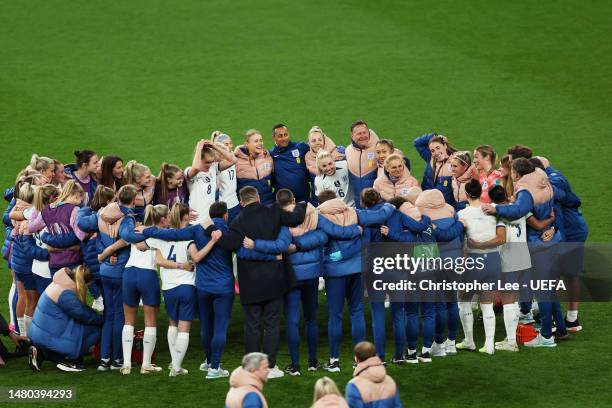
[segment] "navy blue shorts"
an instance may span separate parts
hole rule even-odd
[[[135,267],[126,267],[123,273],[122,294],[124,304],[133,307],[138,306],[141,298],[143,305],[155,307],[159,307],[160,303],[160,286],[156,271],[152,270]]]
[[[52,282],[52,278],[46,278],[38,275],[34,275],[35,285],[36,290],[39,295],[42,295],[45,290],[50,283]]]
[[[178,287],[163,291],[164,301],[167,313],[170,320],[177,321],[192,321],[197,307],[196,290],[195,286],[191,285],[179,285]]]
[[[31,272],[27,273],[15,272],[15,275],[17,282],[21,282],[24,286],[26,291],[27,290],[32,291],[36,289],[34,274]]]

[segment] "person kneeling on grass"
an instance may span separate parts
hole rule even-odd
[[[83,371],[82,358],[95,344],[99,343],[101,334],[102,317],[86,304],[88,286],[94,279],[88,268],[81,265],[74,269],[63,268],[54,275],[52,283],[48,286],[39,300],[34,314],[31,328],[29,334],[32,344],[29,350],[29,365],[34,371],[39,371],[43,360],[47,359],[56,363],[59,370],[72,372]]]
[[[369,408],[401,408],[402,405],[398,389],[393,379],[387,375],[384,364],[377,355],[376,349],[374,344],[365,341],[357,344],[354,348],[354,357],[357,365],[354,371],[353,377],[346,386],[346,397],[349,407],[354,408],[358,407]]]
[[[340,393],[334,381],[328,377],[324,376],[316,381],[314,388],[313,404],[311,408],[348,408],[348,405]]]
[[[230,388],[226,397],[225,404],[225,408],[267,408],[267,402],[262,392],[264,385],[268,378],[269,366],[268,357],[265,353],[253,352],[244,356],[240,367],[236,368],[232,373],[229,380]]]

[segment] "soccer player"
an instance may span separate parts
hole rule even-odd
[[[419,137],[414,140],[413,144],[419,154],[426,163],[423,179],[421,185],[423,190],[432,189],[437,189],[442,192],[445,200],[449,205],[454,205],[454,198],[452,190],[452,175],[449,161],[450,157],[456,150],[450,145],[446,136],[430,133]]]
[[[274,203],[274,198],[272,184],[273,160],[269,153],[264,147],[262,134],[257,130],[251,129],[246,132],[245,137],[244,145],[238,146],[234,152],[237,159],[236,165],[237,187],[239,192],[244,186],[252,186],[256,189],[263,205]]]
[[[114,155],[106,155],[101,161],[101,174],[99,183],[109,188],[113,189],[116,193],[123,184],[123,163],[122,159],[118,156]]]
[[[64,166],[64,171],[71,179],[76,181],[82,188],[85,194],[82,205],[88,205],[93,198],[97,185],[96,179],[94,179],[96,171],[99,166],[99,160],[97,155],[94,151],[88,150],[75,150],[74,155],[76,160],[74,164],[69,164]]]
[[[219,172],[218,176],[219,184],[219,202],[224,202],[228,209],[228,224],[232,221],[240,211],[240,207],[237,192],[237,184],[236,165],[234,164],[229,167]],[[215,143],[224,147],[229,152],[233,152],[234,148],[232,140],[229,135],[222,133],[219,131],[214,131],[210,139]]]
[[[135,201],[135,206],[133,209],[133,214],[136,222],[142,223],[144,220],[145,207],[152,202],[156,183],[156,179],[152,174],[150,170],[146,165],[139,163],[134,160],[130,160],[124,168],[123,183],[126,185],[133,185],[137,190],[137,195]]]
[[[468,207],[458,212],[459,219],[464,224],[466,232],[466,247],[467,257],[472,258],[477,262],[479,257],[484,265],[482,269],[476,268],[465,271],[463,275],[465,281],[476,281],[480,283],[495,283],[501,278],[501,260],[498,247],[506,242],[506,227],[504,223],[497,221],[495,217],[486,214],[482,209],[480,199],[482,195],[482,187],[478,181],[472,180],[466,184],[465,190],[468,200]],[[480,291],[479,298],[485,333],[485,345],[478,351],[482,353],[494,354],[495,348],[494,340],[495,332],[495,314],[493,310],[493,303],[496,291]],[[473,318],[471,306],[471,302],[474,292],[464,292],[459,294],[460,303],[459,304],[460,316],[465,336],[465,340],[455,346],[460,350],[475,350],[476,346],[473,339]]]
[[[500,171],[496,169],[496,154],[492,147],[488,145],[480,145],[474,151],[474,158],[473,163],[477,173],[478,179],[482,187],[482,195],[480,199],[482,203],[489,204],[491,200],[488,195],[488,190],[496,185],[501,185],[502,181],[502,175]]]
[[[177,203],[187,203],[189,200],[189,192],[184,182],[185,178],[182,169],[175,165],[163,162],[157,179],[152,200],[153,205],[161,204],[166,205],[170,210]]]
[[[185,168],[185,176],[189,193],[189,206],[198,213],[198,218],[192,221],[193,225],[209,220],[209,208],[215,201],[217,189],[217,176],[219,172],[229,168],[236,163],[236,157],[230,152],[209,140],[202,139],[197,143],[192,164],[192,166]]]
[[[450,161],[452,178],[453,195],[455,203],[454,206],[456,211],[459,211],[466,207],[467,203],[467,198],[465,192],[465,187],[466,183],[473,179],[476,171],[471,162],[471,157],[468,151],[457,151],[451,155]]]
[[[318,174],[315,179],[314,183],[315,187],[315,191],[317,195],[326,190],[333,191],[337,197],[341,198],[348,206],[353,207],[355,206],[353,191],[349,176],[348,167],[346,160],[336,161],[331,153],[323,150],[319,150],[316,161],[317,163]]]
[[[390,154],[385,160],[383,170],[378,176],[374,182],[373,187],[380,193],[382,198],[387,201],[397,196],[405,197],[408,196],[410,189],[415,188],[421,189],[418,182],[410,173],[405,166],[404,159],[398,154]]]
[[[320,151],[326,151],[330,153],[334,161],[341,161],[345,160],[345,148],[341,146],[337,146],[323,131],[319,126],[313,126],[308,133],[308,142],[310,149],[304,156],[307,168],[310,176],[311,192],[310,202],[316,205],[316,194],[314,181],[317,175],[319,175],[319,169],[317,163],[317,156]]]

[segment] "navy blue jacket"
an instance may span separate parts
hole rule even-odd
[[[555,217],[555,221],[557,221],[557,217],[561,217],[563,226],[565,240],[569,242],[585,242],[588,235],[588,227],[580,210],[581,202],[580,198],[574,193],[569,183],[562,173],[555,169],[549,166],[546,170],[549,181],[553,187],[555,194],[555,199],[561,206],[560,215],[556,206]]]
[[[289,189],[294,195],[297,202],[307,202],[310,198],[310,177],[309,172],[306,166],[305,155],[310,149],[309,145],[303,142],[298,143],[290,141],[287,147],[283,148],[276,146],[270,151],[274,164],[273,183],[276,191],[283,188]]]
[[[429,142],[434,135],[434,133],[430,133],[416,138],[413,143],[414,146],[419,154],[425,162],[425,169],[422,184],[422,190],[433,189],[439,189],[443,194],[446,202],[454,207],[455,201],[452,186],[452,176],[436,176],[431,165],[431,153],[428,146]]]

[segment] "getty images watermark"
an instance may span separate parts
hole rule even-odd
[[[362,270],[368,297],[374,301],[390,300],[399,302],[420,301],[455,301],[458,292],[474,293],[490,291],[515,292],[521,302],[536,299],[541,301],[564,300],[595,301],[612,301],[612,244],[557,243],[553,245],[541,244],[508,244],[502,253],[498,250],[474,250],[459,244],[424,243],[412,244],[382,242],[367,245],[362,253]]]

